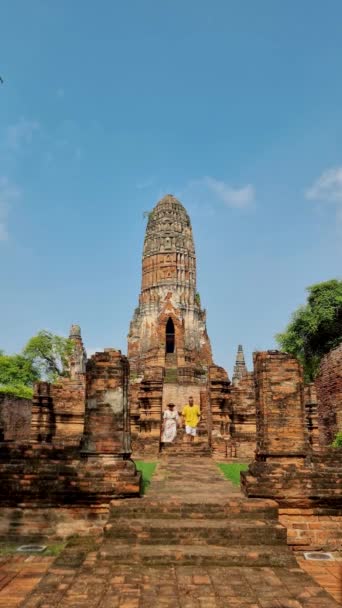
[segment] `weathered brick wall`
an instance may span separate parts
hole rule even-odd
[[[35,385],[35,389],[32,404],[32,412],[30,438],[34,441],[45,441],[52,442],[56,445],[70,445],[78,446],[82,436],[84,428],[85,400],[85,374],[77,374],[76,379],[64,378],[60,378],[57,383],[52,384],[45,382],[39,382]]]
[[[254,369],[256,390],[257,423],[256,427],[257,437],[257,454],[271,456],[281,455],[282,457],[287,456],[304,455],[308,447],[308,436],[305,424],[305,411],[303,389],[302,369],[297,359],[287,354],[276,351],[267,351],[254,353]]]
[[[208,384],[209,390],[209,403],[211,415],[211,441],[213,454],[218,457],[223,457],[232,456],[230,451],[231,447],[231,437],[230,433],[231,421],[230,413],[231,409],[230,382],[227,372],[221,367],[213,365],[209,369],[209,380]]]
[[[1,443],[0,448],[0,473],[1,483],[0,504],[0,532],[6,529],[9,536],[26,536],[29,529],[36,534],[50,533],[62,536],[93,529],[95,520],[101,522],[111,500],[117,497],[138,496],[140,492],[141,477],[130,457],[130,436],[127,392],[129,367],[127,358],[114,349],[108,349],[103,353],[96,353],[87,364],[86,408],[82,440],[75,445],[71,442],[59,440],[63,435],[63,423],[66,437],[71,429],[69,411],[73,406],[72,394],[68,402],[65,386],[70,388],[73,384],[63,383],[62,389],[63,399],[58,399],[55,386],[41,382],[36,393],[32,423],[32,440],[27,442]],[[68,410],[62,413],[64,405]]]
[[[231,429],[231,438],[234,448],[234,456],[241,459],[253,459],[256,447],[256,412],[254,372],[248,372],[243,376],[235,381],[235,385],[231,387],[231,416],[232,420]]]
[[[89,454],[131,454],[130,435],[130,427],[128,405],[128,386],[129,368],[127,358],[121,355],[120,351],[106,348],[104,352],[97,353],[87,362],[86,375],[86,403],[84,433],[82,444],[82,452]]]
[[[320,441],[322,445],[329,445],[333,440],[337,432],[342,430],[342,343],[337,347],[324,356],[321,362],[319,372],[315,382],[318,400],[318,418],[320,434]]]
[[[0,439],[5,441],[12,440],[18,440],[27,439],[30,433],[31,411],[32,404],[31,400],[7,394],[0,393]]]
[[[131,431],[132,441],[132,447],[134,455],[146,455],[155,456],[159,453],[160,443],[164,371],[164,367],[146,367],[142,380],[130,383],[129,390]]]
[[[163,389],[163,410],[167,409],[167,404],[171,402],[175,404],[180,415],[183,408],[188,402],[189,396],[192,396],[195,404],[200,405],[200,394],[202,389],[201,385],[197,384],[187,384],[181,385],[179,384],[165,383]]]
[[[286,525],[288,532],[288,543],[297,549],[308,548],[342,549],[342,450],[333,450],[322,452],[313,451],[308,439],[307,422],[303,399],[303,388],[299,363],[288,355],[269,351],[265,353],[257,353],[254,359],[257,378],[257,446],[256,459],[241,476],[243,489],[248,496],[253,497],[271,498],[277,500],[280,508],[280,521]]]
[[[306,417],[306,423],[308,432],[309,442],[312,449],[316,450],[320,450],[319,439],[319,435],[317,406],[317,393],[316,388],[314,383],[310,383],[304,386],[304,398]]]

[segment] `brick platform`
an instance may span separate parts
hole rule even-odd
[[[243,608],[338,608],[336,601],[299,567],[285,542],[284,529],[277,523],[277,506],[272,500],[249,500],[241,496],[240,491],[225,479],[212,460],[203,458],[186,463],[171,458],[160,463],[145,498],[113,501],[111,509],[111,519],[105,531],[105,540],[74,539],[57,558],[33,591],[29,593],[20,608]],[[164,545],[167,536],[169,545]],[[9,603],[14,608],[20,607]]]

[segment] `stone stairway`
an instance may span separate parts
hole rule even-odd
[[[160,450],[162,455],[171,456],[194,457],[209,457],[211,454],[211,449],[208,443],[208,439],[207,434],[202,434],[200,428],[198,436],[196,436],[194,441],[190,443],[185,435],[185,431],[183,429],[179,429],[175,441],[171,443],[162,443]]]
[[[20,608],[240,608],[338,608],[338,604],[305,572],[299,568],[286,544],[285,529],[278,525],[276,503],[266,499],[247,499],[223,477],[212,459],[168,457],[160,462],[146,496],[139,499],[118,500],[112,503],[110,519],[101,538],[84,537],[71,539],[30,595],[20,604]],[[0,606],[7,608],[18,608],[18,595],[28,583],[27,572],[21,584],[13,586],[11,594],[0,598]],[[35,577],[34,563],[30,562],[29,567]]]
[[[203,566],[255,566],[288,567],[295,566],[295,559],[286,544],[286,529],[278,523],[276,502],[258,499],[246,500],[222,475],[213,461],[207,458],[191,459],[189,464],[186,459],[170,458],[158,464],[158,470],[152,482],[147,496],[142,499],[112,501],[110,517],[104,531],[105,539],[100,551],[103,558],[110,558],[121,564],[142,563],[153,566],[172,564],[181,564]]]
[[[212,452],[208,442],[208,435],[205,424],[202,420],[198,427],[198,433],[194,441],[190,443],[187,436],[186,436],[184,428],[178,428],[176,439],[171,443],[162,443],[160,449],[161,455],[171,457],[175,456],[190,457],[210,457]]]

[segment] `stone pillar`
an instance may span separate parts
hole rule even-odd
[[[105,349],[105,351],[92,356],[87,364],[86,381],[86,405],[84,434],[82,444],[82,453],[89,455],[122,455],[129,456],[131,452],[129,424],[128,399],[128,383],[129,367],[127,358],[122,355],[120,351],[112,349]]]
[[[305,411],[303,389],[302,369],[298,361],[290,355],[276,351],[267,351],[254,353],[254,367],[256,390],[256,402],[257,436],[256,454],[257,460],[267,460],[271,458],[304,458],[309,448],[308,435],[305,420]]]

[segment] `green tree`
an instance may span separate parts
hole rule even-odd
[[[338,448],[342,448],[342,432],[338,432],[332,444],[333,447]]]
[[[39,378],[39,372],[34,365],[32,361],[21,355],[7,355],[2,351],[0,351],[0,393],[10,393],[19,396],[28,398],[32,397],[32,389],[33,385]]]
[[[0,351],[0,385],[18,385],[33,386],[33,383],[39,379],[39,373],[32,361],[21,355],[7,355]]]
[[[316,377],[321,357],[342,342],[342,281],[334,279],[329,281],[316,284],[307,288],[308,294],[307,304],[301,307],[293,313],[291,320],[285,331],[276,335],[276,339],[282,350],[294,355],[300,360],[304,368],[304,373],[306,381],[311,381]]]
[[[70,339],[59,336],[43,329],[35,336],[30,339],[23,350],[24,357],[31,361],[35,367],[43,377],[50,381],[54,381],[60,376],[64,376],[68,375],[68,359],[73,352],[74,344]]]

